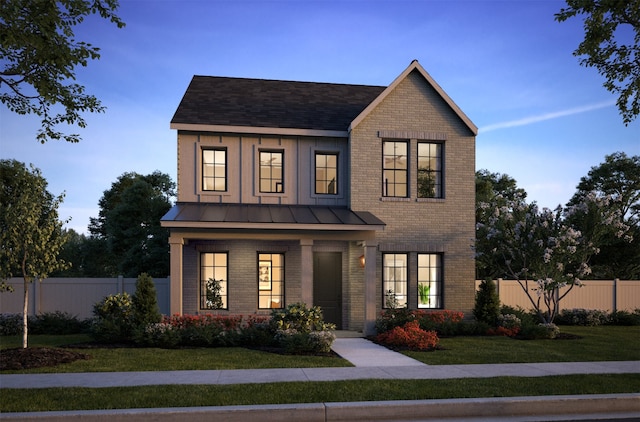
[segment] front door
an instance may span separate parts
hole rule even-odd
[[[337,329],[342,329],[342,254],[339,252],[314,252],[313,279],[313,305],[318,306],[322,309],[325,322],[334,323]]]

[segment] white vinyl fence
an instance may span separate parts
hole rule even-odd
[[[135,291],[136,278],[128,278],[118,277],[116,278],[49,278],[41,282],[34,282],[29,284],[29,315],[35,315],[43,313],[59,311],[66,312],[80,319],[92,318],[93,305],[109,295],[126,292],[132,295]],[[10,278],[7,283],[14,288],[14,292],[0,292],[0,313],[22,313],[23,307],[24,290],[22,278]],[[169,278],[153,278],[157,295],[158,305],[162,314],[170,314],[170,302],[169,298],[170,286]]]
[[[640,280],[585,280],[582,287],[576,286],[560,303],[560,309],[574,309],[578,308],[611,312],[624,310],[631,312],[640,308]],[[523,289],[516,280],[507,280],[499,279],[495,281],[501,304],[516,307],[520,307],[527,310],[534,308]],[[536,282],[529,282],[529,288],[533,300],[537,299],[536,291],[531,290],[536,287]],[[476,290],[482,281],[476,280]],[[562,294],[566,288],[561,290]]]

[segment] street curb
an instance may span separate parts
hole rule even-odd
[[[186,421],[190,422],[220,420],[227,422],[240,422],[258,419],[262,422],[301,420],[312,422],[367,421],[380,420],[391,421],[414,420],[418,418],[423,421],[438,420],[445,418],[475,418],[500,417],[589,415],[600,414],[609,416],[640,417],[640,393],[629,394],[550,396],[424,400],[292,404],[276,405],[138,409],[94,410],[82,411],[16,413],[0,413],[0,421],[57,421],[78,420],[94,422],[112,422],[114,418],[130,422],[167,421]]]

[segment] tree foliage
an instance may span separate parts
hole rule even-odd
[[[85,92],[85,87],[74,82],[76,78],[75,68],[79,65],[86,68],[89,60],[100,59],[99,48],[75,39],[74,27],[84,21],[85,17],[96,14],[121,28],[125,25],[115,13],[118,7],[118,0],[64,0],[60,1],[40,0],[8,0],[0,2],[0,88],[0,100],[10,110],[21,115],[34,114],[40,117],[42,126],[37,135],[40,142],[63,139],[70,142],[79,142],[79,134],[65,134],[58,128],[60,124],[86,126],[82,112],[103,112],[104,108],[96,97]]]
[[[619,219],[619,210],[609,206],[607,200],[594,195],[587,195],[581,203],[565,208],[560,206],[553,211],[546,208],[540,210],[535,203],[527,204],[522,198],[506,201],[498,195],[493,202],[479,204],[486,223],[477,223],[476,250],[480,257],[492,265],[498,276],[515,280],[520,284],[543,323],[552,323],[559,310],[560,301],[591,272],[589,261],[592,256],[598,253],[598,246],[610,226],[615,228],[619,236],[625,236],[628,229]],[[573,216],[591,212],[597,208],[603,217],[600,226],[594,227],[587,233],[583,233],[568,224]]]
[[[600,74],[605,77],[604,87],[609,91],[618,95],[617,105],[625,125],[633,121],[640,113],[640,0],[566,0],[567,6],[554,16],[559,23],[580,15],[585,15],[584,22],[585,37],[573,54],[581,58],[580,65],[587,67],[595,67]],[[630,41],[625,44],[623,40],[627,35]]]
[[[609,279],[617,278],[626,279],[640,279],[640,156],[628,156],[622,151],[605,156],[605,161],[597,166],[592,167],[586,176],[582,177],[575,193],[568,205],[575,205],[583,202],[586,196],[595,195],[608,203],[608,207],[616,209],[619,222],[629,227],[628,237],[632,237],[631,241],[617,236],[617,232],[612,226],[604,235],[600,246],[601,252],[592,260],[593,277]],[[602,230],[604,216],[597,207],[588,213],[572,216],[571,224],[586,234],[595,229]]]
[[[134,172],[122,174],[103,195],[99,202],[99,217],[90,219],[89,230],[93,238],[104,244],[106,251],[105,273],[111,276],[122,275],[133,278],[142,273],[147,273],[153,277],[166,277],[169,273],[169,257],[168,230],[160,226],[160,219],[172,206],[171,200],[175,195],[175,184],[167,174],[157,171],[145,177]]]
[[[132,297],[132,303],[134,314],[135,324],[140,327],[143,327],[149,324],[160,322],[162,317],[157,301],[157,296],[155,286],[152,277],[145,273],[143,273],[138,276],[136,283],[136,289],[134,294]]]
[[[65,195],[56,197],[47,191],[47,183],[40,171],[32,166],[30,171],[21,163],[15,160],[0,160],[0,280],[0,291],[10,289],[6,284],[7,279],[18,275],[22,276],[24,283],[23,332],[23,348],[27,347],[28,328],[27,323],[28,299],[28,286],[36,279],[41,281],[54,271],[67,267],[67,263],[58,257],[66,238],[62,228],[63,223],[58,218],[57,210]]]

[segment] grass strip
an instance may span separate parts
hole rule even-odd
[[[440,399],[457,398],[597,394],[633,393],[640,392],[640,374],[616,374],[612,375],[580,375],[537,377],[506,377],[438,380],[370,380],[227,385],[223,386],[184,385],[102,388],[1,389],[0,412],[19,412],[143,408],[184,407],[334,402]]]

